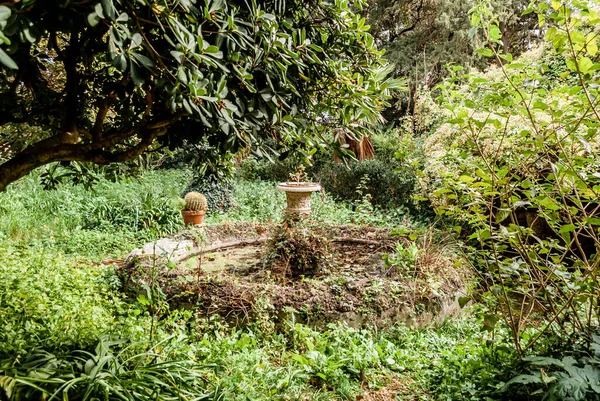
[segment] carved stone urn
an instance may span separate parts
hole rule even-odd
[[[317,183],[305,182],[282,182],[275,188],[286,193],[287,201],[286,216],[294,218],[307,217],[311,215],[311,196],[312,192],[319,191],[321,190],[321,185]]]

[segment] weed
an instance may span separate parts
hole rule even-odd
[[[323,233],[322,225],[309,220],[302,220],[296,221],[289,219],[282,222],[275,232],[271,241],[269,241],[268,248],[270,253],[268,256],[273,266],[274,270],[278,271],[285,276],[290,276],[296,278],[303,276],[312,276],[322,272],[324,268],[328,266],[330,257],[330,241]]]
[[[544,394],[544,398],[551,401],[558,400],[566,400],[581,401],[588,400],[595,401],[600,399],[600,336],[594,335],[586,350],[573,353],[573,356],[565,356],[559,359],[546,356],[528,356],[523,359],[527,366],[527,373],[516,376],[507,383],[503,390],[508,391],[516,388],[527,393]]]
[[[385,254],[383,257],[387,270],[393,269],[397,272],[404,275],[409,274],[415,271],[416,262],[420,252],[418,247],[415,242],[411,242],[407,245],[402,242],[396,242],[393,253]]]
[[[192,360],[172,357],[173,346],[180,346],[184,340],[172,341],[166,340],[152,346],[150,350],[132,357],[126,357],[127,348],[118,350],[127,341],[121,340],[111,340],[103,336],[93,352],[75,351],[63,358],[41,349],[35,349],[29,352],[22,358],[2,361],[0,369],[0,388],[10,400],[60,400],[89,401],[101,399],[117,399],[128,401],[159,398],[166,401],[186,399],[209,400],[217,398],[217,393],[213,390],[207,389],[205,378],[207,368]]]

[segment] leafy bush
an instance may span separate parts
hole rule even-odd
[[[126,317],[134,311],[123,301],[123,296],[110,289],[106,278],[108,273],[107,268],[95,268],[81,264],[74,266],[74,262],[55,252],[15,246],[3,241],[0,245],[0,259],[3,265],[0,274],[0,356],[19,354],[38,346],[50,350],[58,348],[86,347],[95,342],[100,333],[119,327],[124,321],[120,316]]]
[[[206,197],[208,204],[208,210],[211,212],[225,212],[231,208],[234,204],[234,184],[232,180],[224,178],[223,180],[214,175],[209,175],[205,176],[199,175],[195,175],[183,194],[184,195],[189,192],[198,192],[202,194]]]
[[[401,242],[397,242],[392,253],[383,255],[386,269],[393,269],[405,275],[409,274],[414,271],[419,251],[419,250],[415,242],[411,242],[408,246]]]
[[[469,251],[481,273],[489,299],[495,300],[490,306],[490,321],[500,321],[510,328],[515,347],[520,353],[532,348],[545,336],[557,336],[567,343],[581,333],[590,335],[598,330],[600,310],[597,276],[600,215],[598,192],[600,163],[597,128],[600,123],[595,100],[600,82],[591,58],[596,52],[597,38],[585,35],[597,22],[591,3],[585,1],[563,5],[555,1],[552,8],[541,2],[537,11],[552,23],[546,34],[548,42],[570,71],[562,79],[574,72],[579,81],[573,86],[568,79],[555,82],[551,90],[539,84],[548,78],[537,57],[529,56],[516,60],[498,50],[501,33],[488,9],[482,7],[477,15],[492,44],[481,52],[498,60],[500,67],[485,74],[459,75],[456,80],[444,86],[446,106],[453,115],[454,128],[444,127],[445,149],[442,156],[433,160],[430,169],[439,185],[432,194],[439,213],[454,222],[455,228],[471,241]]]
[[[393,161],[376,159],[359,162],[351,162],[349,168],[342,164],[338,164],[332,161],[321,165],[313,174],[315,180],[321,183],[325,190],[335,197],[350,200],[357,200],[356,188],[363,177],[368,175],[369,179],[366,190],[372,197],[373,204],[385,207],[404,207],[412,211],[416,209],[412,196],[415,192],[416,178],[411,171],[394,172]]]
[[[236,175],[248,180],[256,180],[272,182],[279,182],[288,181],[290,173],[292,173],[298,165],[304,164],[303,160],[298,154],[290,154],[282,160],[273,161],[266,159],[258,159],[254,156],[250,156],[244,159],[240,164],[239,168],[236,172]],[[318,155],[317,155],[314,157],[323,157]]]
[[[130,199],[122,198],[97,198],[90,201],[82,223],[84,229],[98,229],[106,230],[111,228],[124,228],[132,231],[147,230],[158,233],[172,233],[181,228],[182,224],[180,212],[173,204],[172,199],[164,198],[164,195],[151,192],[138,194],[139,198]]]
[[[572,357],[568,356],[561,359],[546,357],[527,357],[523,360],[529,364],[532,373],[518,375],[507,383],[507,391],[509,386],[526,385],[533,388],[532,393],[539,396],[543,395],[543,400],[554,401],[595,401],[600,400],[600,359],[577,361]]]
[[[235,207],[230,209],[226,215],[209,216],[209,218],[221,220],[226,219],[237,221],[277,221],[281,219],[286,204],[285,195],[275,189],[277,184],[274,182],[238,180],[235,185],[234,193]]]
[[[502,390],[505,383],[514,375],[518,362],[515,352],[502,344],[507,340],[506,332],[500,330],[494,334],[481,330],[481,321],[470,316],[462,320],[455,321],[449,320],[436,329],[424,329],[416,330],[401,326],[387,330],[384,337],[394,345],[390,356],[391,368],[415,379],[417,387],[424,389],[430,396],[422,399],[479,401],[505,400]]]
[[[374,336],[370,331],[353,329],[343,325],[331,325],[322,333],[316,332],[305,326],[297,324],[291,328],[291,339],[290,344],[294,353],[290,355],[295,365],[300,367],[303,373],[307,374],[311,383],[318,388],[336,388],[341,397],[349,399],[361,389],[357,385],[362,381],[374,380],[368,373],[378,368],[390,367],[389,353],[394,346],[383,336]]]
[[[554,401],[564,400],[575,401],[595,401],[600,400],[600,336],[594,334],[591,339],[582,339],[574,346],[566,346],[562,342],[557,349],[546,349],[543,355],[528,356],[523,358],[524,368],[519,370],[526,371],[513,378],[504,386],[503,391],[509,394],[519,393],[528,394],[533,398]]]
[[[234,196],[235,206],[226,213],[208,215],[205,221],[210,224],[216,224],[221,222],[234,221],[277,222],[281,220],[286,204],[286,197],[282,192],[276,190],[277,182],[251,181],[238,179],[235,184]],[[401,224],[405,216],[401,209],[388,210],[377,208],[362,214],[357,213],[354,206],[350,202],[338,201],[322,192],[313,194],[311,201],[312,215],[313,220],[337,224],[346,224],[350,223],[363,224],[371,224],[392,227]]]

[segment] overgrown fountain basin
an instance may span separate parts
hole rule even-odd
[[[268,242],[274,229],[272,225],[239,223],[210,226],[181,233],[171,238],[165,238],[133,251],[121,271],[127,290],[137,293],[144,292],[144,286],[160,285],[172,308],[190,308],[200,315],[217,314],[238,325],[262,318],[281,325],[290,320],[316,326],[342,321],[354,327],[369,325],[382,327],[399,322],[421,325],[442,320],[459,311],[457,297],[464,295],[469,272],[460,269],[444,254],[430,254],[436,250],[429,249],[411,271],[403,271],[385,265],[383,255],[393,250],[394,244],[405,239],[391,235],[387,229],[346,225],[327,227],[326,232],[332,242],[331,255],[323,272],[311,277],[293,278],[282,276],[270,267]]]

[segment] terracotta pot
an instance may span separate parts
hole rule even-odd
[[[308,217],[311,213],[311,192],[320,191],[321,187],[319,183],[299,182],[282,182],[275,189],[286,192],[287,203],[286,214],[291,217]]]
[[[183,218],[185,226],[186,225],[190,224],[197,225],[202,225],[204,216],[206,212],[204,211],[191,211],[183,210],[181,211]]]

